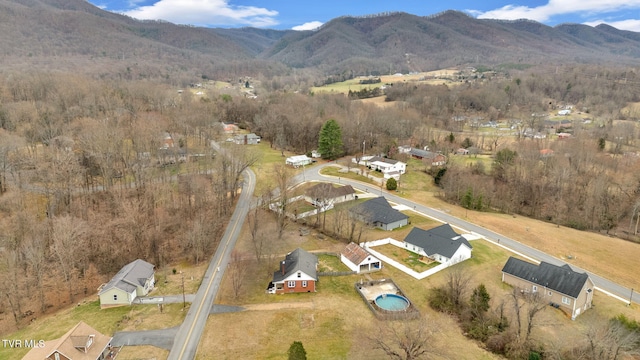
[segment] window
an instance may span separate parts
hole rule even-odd
[[[562,299],[562,303],[568,305],[572,304],[571,303],[571,299],[563,296]]]
[[[302,287],[306,288],[307,286],[307,281],[302,281]]]
[[[116,301],[118,300],[118,295],[116,294],[113,295],[113,300]]]
[[[299,278],[301,278],[301,274],[299,271],[297,274],[298,279]]]
[[[295,286],[295,281],[288,281],[288,285],[286,285],[290,288],[294,288]]]
[[[533,285],[532,288],[532,292],[535,292],[533,293],[537,292],[537,286]]]
[[[551,296],[552,296],[552,292],[550,291],[548,291],[548,295]]]

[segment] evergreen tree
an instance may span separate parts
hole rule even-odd
[[[300,341],[294,341],[291,345],[288,351],[288,359],[291,360],[307,360],[306,351],[304,348],[303,345]]]
[[[319,136],[319,140],[318,149],[324,159],[334,160],[343,154],[343,146],[341,129],[335,119],[329,119],[322,127]]]
[[[391,191],[397,189],[397,183],[395,179],[393,178],[389,178],[386,183],[386,189]]]

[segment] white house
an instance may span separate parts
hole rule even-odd
[[[411,231],[404,239],[404,247],[408,250],[418,254],[429,258],[442,264],[447,264],[451,265],[471,258],[472,247],[465,237],[455,232],[449,224],[445,224],[429,230],[425,230],[415,227]]]
[[[379,259],[372,255],[359,245],[351,242],[341,251],[341,261],[350,269],[359,274],[363,272],[368,272],[380,270],[382,267],[382,263]]]
[[[295,155],[297,156],[292,156],[287,158],[286,160],[286,164],[297,168],[297,167],[311,164],[313,160],[305,155]]]
[[[564,109],[557,112],[557,114],[561,116],[567,116],[571,114],[571,110],[568,109]]]
[[[138,259],[126,265],[106,284],[99,289],[99,295],[101,308],[118,306],[131,305],[136,297],[141,296],[145,296],[154,288],[155,282],[155,276],[154,265],[140,259]]]

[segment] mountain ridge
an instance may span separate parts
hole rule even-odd
[[[0,0],[0,57],[14,61],[16,67],[45,62],[48,70],[65,69],[64,61],[57,62],[50,59],[71,59],[87,62],[87,71],[95,71],[91,62],[108,63],[119,71],[144,64],[155,68],[157,73],[184,70],[203,73],[230,63],[249,62],[263,65],[243,67],[258,72],[269,66],[259,62],[281,63],[294,68],[315,68],[326,74],[349,72],[362,74],[415,71],[422,71],[455,66],[495,65],[502,63],[542,64],[574,62],[637,65],[640,58],[640,33],[622,30],[606,25],[561,24],[553,27],[529,20],[501,20],[477,19],[461,12],[450,10],[427,16],[419,16],[401,12],[386,13],[367,16],[342,16],[329,21],[316,30],[301,31],[246,28],[224,29],[177,25],[162,21],[142,21],[100,9],[83,0]],[[66,68],[77,66],[69,63]]]

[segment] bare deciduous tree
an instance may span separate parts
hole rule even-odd
[[[374,348],[383,351],[388,358],[400,360],[412,360],[431,357],[429,356],[442,355],[442,351],[434,345],[433,341],[435,336],[437,327],[432,322],[425,319],[417,319],[419,320],[405,321],[400,322],[396,321],[385,323],[374,336],[368,338]]]

